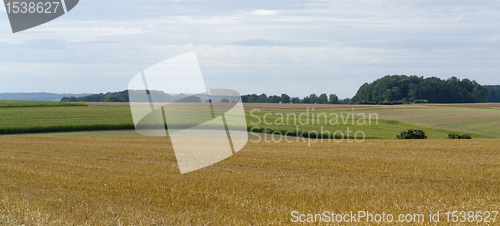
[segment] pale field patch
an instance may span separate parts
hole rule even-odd
[[[491,108],[467,107],[454,107],[431,106],[423,108],[416,108],[382,109],[373,109],[368,112],[373,113],[377,113],[381,118],[400,121],[406,123],[428,126],[435,128],[466,133],[472,133],[491,137],[500,138],[500,109]],[[495,106],[493,103],[490,107]],[[470,106],[475,106],[471,104]],[[466,106],[470,105],[462,105]]]

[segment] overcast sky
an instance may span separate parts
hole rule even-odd
[[[500,1],[421,0],[399,1],[372,0],[368,1],[284,0],[221,1],[185,0],[162,1],[158,0],[82,0],[72,11],[53,21],[29,30],[12,34],[5,7],[0,9],[0,92],[28,92],[93,93],[125,90],[130,79],[140,71],[163,60],[196,50],[208,88],[231,88],[243,94],[254,93],[280,94],[285,93],[301,97],[314,93],[335,93],[344,98],[353,96],[362,84],[389,74],[400,74],[447,78],[453,76],[473,79],[482,84],[500,84]]]

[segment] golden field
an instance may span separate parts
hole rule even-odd
[[[453,211],[500,211],[500,140],[367,140],[363,143],[336,143],[323,140],[308,146],[308,142],[301,141],[290,143],[249,142],[244,149],[226,160],[195,172],[181,175],[177,167],[174,153],[166,138],[124,137],[82,135],[46,136],[0,136],[0,223],[6,225],[267,225],[291,224],[291,211],[306,213],[365,211],[376,213],[406,214]]]

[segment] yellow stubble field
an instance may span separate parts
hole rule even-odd
[[[429,224],[427,217],[430,211],[500,211],[500,140],[367,140],[363,143],[336,143],[326,141],[309,144],[301,140],[289,143],[283,141],[278,143],[252,140],[242,151],[219,163],[191,173],[180,175],[174,153],[167,138],[87,136],[2,136],[0,142],[0,223],[6,225],[265,225],[273,224],[278,225],[293,223],[292,212],[304,214],[310,213],[364,211],[372,213],[411,214],[426,214],[425,224]],[[360,222],[369,225],[373,223]]]

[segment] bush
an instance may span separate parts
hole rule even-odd
[[[463,135],[457,134],[449,134],[448,139],[472,139],[472,137],[468,134],[461,134]]]
[[[81,100],[73,96],[69,97],[63,97],[61,100],[61,102],[81,102]]]
[[[410,129],[409,130],[402,132],[399,136],[398,134],[397,139],[427,139],[427,136],[426,136],[424,131],[420,130]]]
[[[403,105],[404,103],[405,102],[401,100],[399,101],[388,101],[386,100],[381,102],[380,101],[379,105]]]
[[[415,99],[414,104],[425,104],[429,103],[428,100],[422,99],[418,99],[420,100],[416,100]]]

